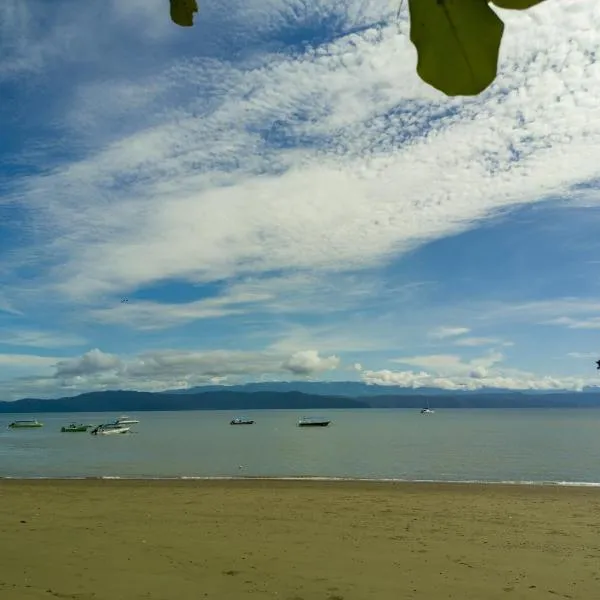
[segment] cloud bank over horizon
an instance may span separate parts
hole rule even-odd
[[[497,82],[478,98],[446,98],[417,79],[405,12],[396,23],[397,2],[262,0],[249,4],[236,0],[201,6],[194,29],[173,27],[162,1],[109,2],[72,9],[71,1],[9,0],[0,6],[0,95],[0,399],[62,395],[111,387],[157,390],[207,383],[292,378],[358,379],[374,384],[453,389],[576,389],[600,383],[591,357],[600,350],[600,239],[597,234],[600,217],[600,6],[592,0],[548,1],[528,11],[501,11],[506,24]]]

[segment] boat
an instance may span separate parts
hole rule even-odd
[[[140,421],[129,417],[126,415],[121,415],[115,422],[115,424],[126,426],[127,425],[139,424]]]
[[[251,419],[244,417],[235,417],[230,421],[230,425],[251,425],[255,423],[255,421]]]
[[[325,427],[329,425],[332,421],[321,418],[313,417],[302,417],[298,422],[298,427]]]
[[[90,435],[105,435],[124,434],[129,433],[131,428],[125,425],[120,425],[116,422],[112,423],[108,423],[99,425],[90,431]]]
[[[80,424],[71,423],[70,425],[61,427],[61,432],[86,432],[94,426],[90,425]]]
[[[427,406],[421,409],[420,414],[434,414],[435,411],[431,409],[429,404],[429,400],[427,400]]]
[[[12,422],[7,426],[12,429],[21,428],[38,428],[43,427],[43,423],[40,422],[36,419],[32,420],[19,420]]]

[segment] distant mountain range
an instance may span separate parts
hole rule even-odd
[[[87,393],[76,396],[56,399],[38,399],[30,398],[9,402],[0,402],[0,413],[19,412],[107,412],[130,411],[211,410],[288,409],[359,408],[369,408],[366,402],[350,398],[303,394],[299,392],[273,392],[247,393],[231,391],[222,391],[180,395],[170,394],[119,390]]]
[[[26,398],[12,402],[0,402],[0,413],[85,412],[129,412],[183,410],[230,410],[241,411],[263,409],[317,410],[343,408],[405,408],[418,409],[428,404],[434,409],[453,408],[571,408],[600,407],[600,389],[591,387],[583,392],[518,392],[507,390],[494,390],[474,392],[460,392],[427,388],[417,390],[387,386],[372,386],[357,382],[261,382],[235,386],[207,386],[167,392],[142,392],[121,390],[86,393],[77,396],[49,399]]]

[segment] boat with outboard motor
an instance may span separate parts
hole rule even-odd
[[[99,425],[90,431],[90,435],[104,435],[125,434],[130,432],[131,427],[124,425],[120,425],[116,422],[112,423],[108,423]]]
[[[86,432],[93,427],[92,425],[80,424],[72,423],[67,426],[62,426],[60,432]]]
[[[230,425],[251,425],[255,423],[255,421],[246,417],[235,417],[230,421]]]
[[[28,428],[26,429],[35,428],[39,428],[43,427],[43,423],[37,421],[37,418],[32,420],[19,420],[12,422],[8,425],[8,428],[15,429]]]

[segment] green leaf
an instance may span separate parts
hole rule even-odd
[[[194,13],[198,13],[198,7],[197,0],[170,0],[170,15],[173,22],[182,27],[189,27],[193,26]]]
[[[409,0],[411,31],[411,40],[418,52],[417,74],[427,83],[449,96],[464,95],[477,95],[492,83],[497,73],[498,54],[504,26],[501,20],[489,6],[487,0]]]
[[[530,8],[544,1],[545,0],[490,0],[493,4],[501,8],[507,9],[522,10]]]

